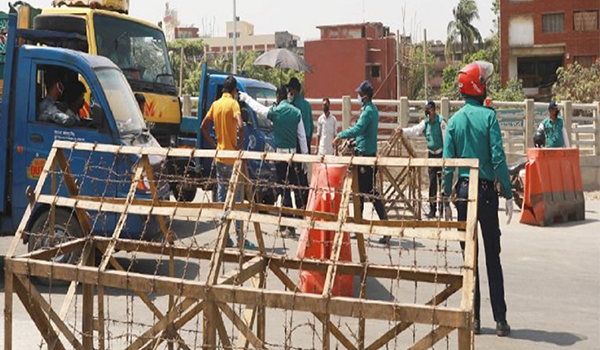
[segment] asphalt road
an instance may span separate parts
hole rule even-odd
[[[502,224],[502,261],[504,265],[508,318],[513,330],[509,338],[500,338],[495,335],[485,271],[482,271],[482,318],[483,334],[476,337],[476,349],[525,349],[529,350],[574,349],[599,349],[600,338],[600,201],[587,201],[587,221],[564,224],[543,228],[518,224],[518,217],[509,226],[505,225],[504,212],[500,213]],[[111,349],[119,349],[131,340],[132,335],[140,334],[157,321],[137,296],[117,290],[107,290],[108,326]],[[270,309],[267,314],[267,337],[271,348],[320,348],[321,324],[311,315]],[[389,250],[375,243],[377,237],[372,237],[368,249],[369,259],[376,263],[401,262],[408,265],[431,266],[433,257],[426,255],[438,251],[438,247],[408,241],[394,242]],[[367,287],[368,298],[380,300],[396,300],[402,302],[425,302],[435,291],[429,286],[414,287],[414,283],[397,283],[376,279],[369,279]],[[14,321],[14,349],[45,349],[38,331],[21,304],[15,297]],[[192,224],[177,222],[173,228],[181,234],[181,244],[202,246],[212,244],[217,235],[213,223]],[[119,261],[129,270],[151,274],[167,274],[166,260],[143,254],[127,255],[121,251]],[[207,277],[208,265],[207,261],[178,260],[176,264],[177,275],[188,279],[203,280]],[[431,327],[421,326],[409,329],[388,346],[393,349],[406,349],[413,340],[431,331]],[[295,256],[298,241],[269,237],[266,242],[270,252]],[[200,318],[194,318],[180,334],[192,348],[200,346],[202,325]],[[67,288],[39,288],[56,310],[60,306]],[[393,326],[386,322],[367,322],[368,339],[373,340]],[[76,307],[71,308],[68,319],[69,325],[81,329],[81,294],[77,293]],[[351,340],[358,327],[356,320],[331,318]],[[459,253],[458,247],[448,246],[444,264],[451,269]],[[436,345],[435,349],[456,349],[456,336],[453,334]],[[167,298],[151,294],[150,299],[166,313]],[[2,237],[0,241],[0,252],[7,252],[12,237]],[[282,290],[283,286],[271,275],[267,283],[269,288]],[[0,284],[0,306],[4,309],[4,282],[3,277]],[[299,276],[291,271],[288,276],[297,281]],[[459,299],[453,297],[448,304],[455,305]],[[265,231],[272,234],[274,227],[267,227]],[[233,330],[232,325],[226,321],[226,329]],[[224,270],[231,270],[235,265],[227,265]],[[25,247],[20,245],[19,252],[25,252]],[[483,255],[479,264],[484,267]],[[352,253],[356,261],[356,247]],[[0,317],[0,330],[4,327]],[[355,294],[359,287],[355,282]],[[332,339],[333,347],[338,344]],[[0,333],[0,343],[4,334]]]

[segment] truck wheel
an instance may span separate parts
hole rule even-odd
[[[197,192],[196,188],[185,188],[179,184],[174,183],[172,184],[171,185],[171,189],[173,193],[174,196],[178,202],[191,202],[195,199],[196,193]]]
[[[55,213],[54,234],[54,245],[58,245],[84,236],[75,214],[63,209],[57,208]],[[49,230],[50,216],[49,209],[37,217],[31,228],[31,234],[28,241],[28,252],[32,252],[40,249],[49,248],[50,244]],[[58,255],[51,259],[52,262],[67,264],[77,264],[82,253],[77,251],[66,254]],[[37,277],[36,280],[43,285],[64,286],[70,282]]]

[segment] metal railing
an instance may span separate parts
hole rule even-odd
[[[527,148],[533,147],[533,136],[540,123],[547,115],[547,103],[541,103],[528,99],[521,102],[492,101],[491,106],[496,109],[504,140],[505,149],[508,154],[516,156],[524,155]],[[565,101],[559,104],[571,146],[579,148],[582,156],[600,156],[600,102],[585,104]],[[428,101],[410,100],[404,97],[399,100],[373,100],[380,112],[379,139],[384,142],[389,138],[393,130],[399,126],[406,127],[418,123],[424,116],[424,107]],[[356,122],[360,112],[359,101],[348,96],[340,98],[330,98],[331,112],[341,121],[340,128],[346,129]],[[464,105],[464,101],[452,101],[446,98],[435,101],[438,113],[447,120],[459,109]],[[197,108],[192,108],[199,103],[197,97],[183,96],[183,103],[184,115],[193,116],[197,115]],[[318,98],[306,99],[313,106],[313,117],[316,121],[322,113],[322,99]],[[416,149],[425,149],[423,140],[415,140]],[[273,100],[260,100],[266,104],[273,104]]]

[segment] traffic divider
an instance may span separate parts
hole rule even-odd
[[[579,150],[562,148],[548,149],[531,148],[527,152],[528,162],[526,166],[524,200],[520,223],[542,226],[548,226],[556,223],[581,220],[585,220],[585,203],[579,157]]]

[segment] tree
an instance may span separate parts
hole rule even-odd
[[[598,99],[600,95],[600,60],[598,60],[590,67],[584,67],[576,62],[566,67],[560,67],[557,71],[557,81],[554,85],[552,91],[554,95],[554,99],[558,101],[564,100],[568,100],[579,103],[591,103]]]
[[[408,51],[408,64],[412,67],[409,71],[407,79],[408,81],[408,97],[411,99],[423,99],[426,97],[424,85],[425,74],[424,65],[425,58],[422,44],[410,47]],[[427,63],[429,67],[433,67],[436,59],[429,49],[428,51]],[[433,96],[431,86],[428,86],[427,96]],[[433,69],[429,69],[427,79],[430,81]]]
[[[474,52],[475,50],[475,41],[482,43],[482,37],[478,29],[472,25],[472,21],[479,18],[477,3],[473,0],[460,0],[457,6],[453,10],[454,19],[449,22],[447,29],[446,55],[451,59],[453,59],[456,53],[456,47],[459,42],[462,54]]]
[[[173,42],[168,43],[169,54],[173,70],[174,78],[176,82],[176,86],[179,86],[180,72],[182,60],[183,59],[183,83],[182,85],[184,94],[189,94],[197,97],[199,88],[202,59],[204,55],[204,48],[201,40],[184,40],[180,39]],[[181,51],[183,48],[183,58],[181,56]]]

